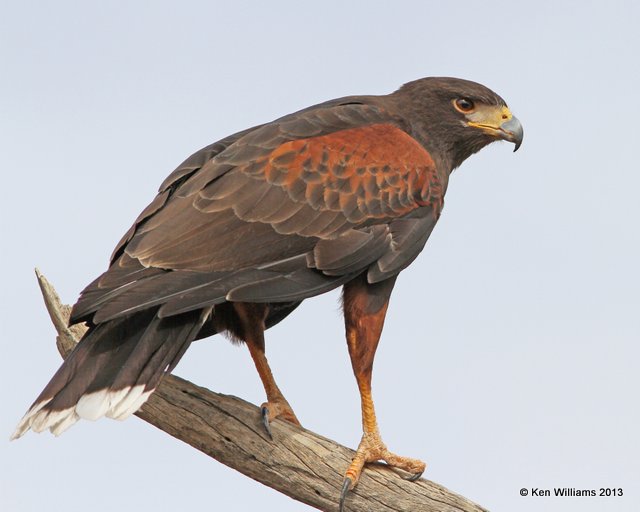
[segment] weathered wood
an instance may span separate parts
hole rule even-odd
[[[354,454],[352,450],[314,433],[279,420],[272,423],[273,441],[269,439],[261,424],[259,408],[239,398],[212,392],[173,375],[165,377],[156,391],[135,415],[230,467],[297,500],[324,511],[337,511],[343,474]],[[367,467],[357,487],[347,498],[345,509],[349,511],[362,511],[487,512],[483,508],[435,483],[422,479],[414,483],[404,480],[396,470],[380,464]],[[86,329],[84,325],[66,327],[71,307],[61,303],[54,289],[42,274],[36,270],[46,306],[57,332],[57,347],[64,358],[71,351]]]

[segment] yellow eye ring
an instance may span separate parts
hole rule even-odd
[[[471,112],[475,109],[475,105],[473,101],[467,98],[459,98],[453,101],[455,109],[464,114],[467,114]]]

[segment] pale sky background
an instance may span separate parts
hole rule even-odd
[[[172,511],[251,510],[301,511],[310,509],[220,464],[139,420],[82,422],[60,437],[30,434],[10,444],[9,433],[61,363],[32,270],[38,265],[67,302],[74,302],[80,290],[105,269],[112,248],[169,173],[191,152],[231,133],[328,99],[351,94],[384,94],[413,79],[433,75],[459,76],[486,84],[504,97],[525,127],[524,145],[515,155],[510,144],[494,144],[468,160],[452,178],[444,213],[423,254],[398,280],[374,369],[374,393],[382,435],[391,450],[428,461],[426,476],[494,511],[636,511],[640,509],[639,387],[640,333],[640,167],[637,160],[640,107],[640,14],[637,2],[438,2],[95,2],[52,2],[2,2],[0,10],[0,166],[2,174],[2,367],[0,433],[0,507],[1,511]],[[348,358],[336,292],[306,302],[294,315],[268,333],[267,353],[281,387],[305,427],[355,448],[361,436],[359,398]],[[193,345],[174,373],[206,387],[260,404],[264,392],[247,351],[218,337]],[[521,487],[624,488],[623,498],[522,498]]]

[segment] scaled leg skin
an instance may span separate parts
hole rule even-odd
[[[344,286],[343,303],[347,342],[353,369],[360,392],[362,413],[363,435],[355,456],[346,472],[340,500],[340,510],[342,512],[346,495],[357,484],[365,463],[381,460],[390,465],[411,473],[410,480],[417,480],[425,470],[425,463],[415,459],[399,456],[390,452],[382,441],[378,428],[371,391],[371,382],[373,361],[382,330],[391,292],[395,283],[395,277],[376,284],[368,284],[365,274]]]
[[[265,343],[264,338],[265,322],[268,312],[267,304],[234,303],[233,306],[240,320],[242,337],[246,343],[264,387],[267,397],[267,402],[263,403],[261,408],[263,423],[269,436],[272,437],[270,422],[277,418],[281,418],[299,426],[301,426],[295,414],[275,382],[265,354]]]

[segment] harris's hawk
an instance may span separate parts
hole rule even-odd
[[[478,83],[452,78],[424,78],[407,84],[386,96],[354,96],[328,101],[225,138],[193,154],[163,182],[156,198],[146,207],[112,253],[109,269],[86,287],[72,310],[71,323],[88,322],[88,331],[22,419],[13,437],[18,438],[29,429],[59,434],[81,418],[94,420],[103,416],[122,420],[136,411],[155,390],[164,374],[171,372],[192,341],[221,332],[246,343],[265,388],[267,401],[261,408],[266,429],[276,416],[297,424],[297,418],[275,382],[265,356],[264,331],[290,314],[305,299],[343,286],[343,306],[348,348],[361,396],[364,435],[346,475],[341,499],[356,484],[365,463],[381,459],[418,477],[426,467],[422,462],[390,453],[380,438],[371,393],[372,365],[393,286],[399,273],[419,255],[440,215],[450,173],[468,157],[496,139],[521,144],[524,131],[501,97]]]

